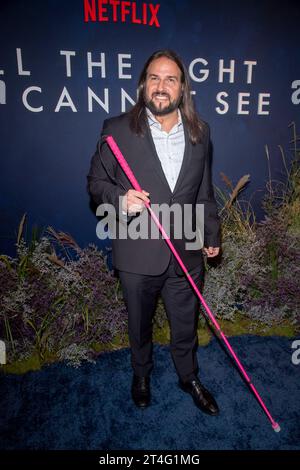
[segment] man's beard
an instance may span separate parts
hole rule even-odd
[[[169,94],[164,92],[160,93],[156,92],[158,93],[153,93],[151,99],[146,98],[148,97],[144,93],[144,98],[145,104],[154,116],[164,116],[171,113],[176,110],[177,110],[180,104],[182,96],[180,96],[175,100],[171,101]],[[157,107],[153,100],[156,96],[167,96],[169,100],[169,104],[165,107],[162,102]]]

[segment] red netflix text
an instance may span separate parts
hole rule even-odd
[[[130,22],[135,24],[139,24],[160,27],[158,19],[158,12],[161,4],[144,3],[146,2],[141,3],[119,0],[84,0],[84,21],[87,22],[123,22],[121,23]]]

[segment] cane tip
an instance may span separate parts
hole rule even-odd
[[[278,423],[274,423],[273,427],[274,431],[278,433],[279,431],[280,433],[281,429]]]

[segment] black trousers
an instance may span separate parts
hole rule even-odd
[[[149,375],[153,367],[152,350],[152,332],[153,318],[159,294],[161,294],[167,314],[170,326],[170,346],[172,358],[178,375],[183,382],[195,378],[198,372],[198,365],[196,353],[198,345],[197,328],[199,312],[199,301],[186,276],[178,276],[175,271],[174,266],[177,262],[172,255],[170,263],[166,271],[162,274],[157,276],[143,275],[120,271],[119,274],[125,302],[128,312],[128,329],[131,352],[131,361],[134,373],[141,377]],[[202,285],[204,272],[203,264],[189,273],[200,290]]]

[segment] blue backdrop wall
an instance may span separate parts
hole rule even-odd
[[[251,182],[247,190],[248,196],[255,194],[254,205],[259,214],[259,202],[268,174],[265,145],[269,146],[274,178],[280,177],[282,168],[278,143],[288,149],[292,130],[287,126],[293,121],[299,124],[300,92],[299,29],[300,19],[299,2],[287,0],[278,6],[270,1],[226,1],[173,0],[124,2],[71,0],[14,0],[0,3],[0,105],[1,135],[0,190],[1,252],[13,253],[17,227],[23,213],[27,212],[29,223],[44,227],[51,225],[60,230],[71,233],[82,247],[91,242],[101,243],[96,238],[96,219],[89,206],[89,197],[86,190],[86,174],[105,118],[129,109],[136,96],[137,79],[144,62],[153,51],[169,46],[180,54],[189,69],[196,105],[201,116],[210,123],[213,148],[214,182],[219,185],[221,170],[234,181],[247,172],[251,175]]]

